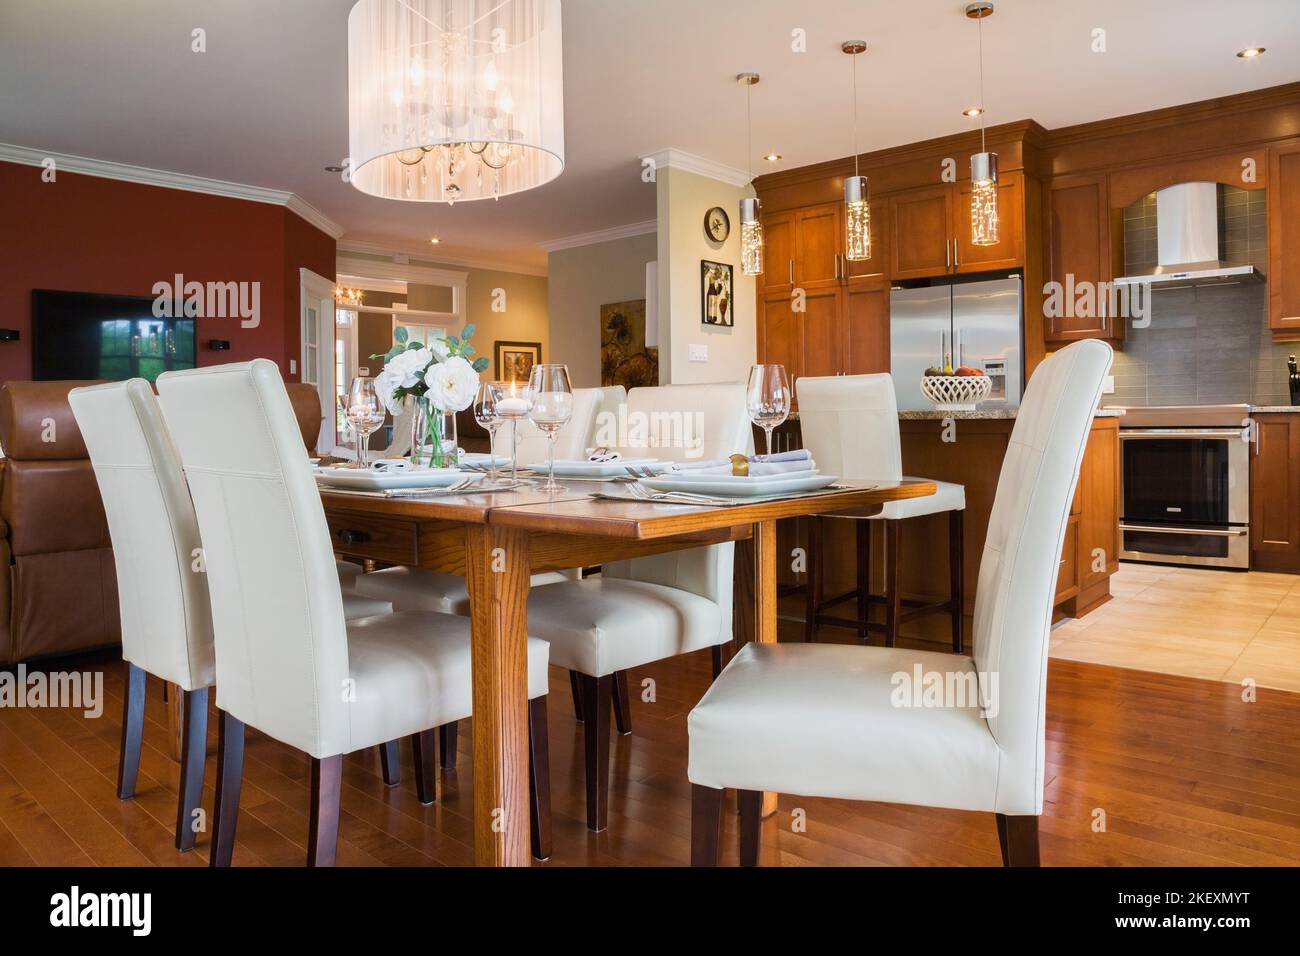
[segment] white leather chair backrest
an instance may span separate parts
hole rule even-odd
[[[157,398],[145,379],[137,379],[75,389],[69,393],[69,402],[85,441],[102,497],[113,547],[122,629],[123,659],[188,691],[209,687],[215,679],[212,625],[208,585],[198,560],[201,538],[179,456],[162,417]]]
[[[740,382],[705,385],[673,385],[632,389],[627,395],[627,418],[631,424],[639,414],[648,422],[659,412],[658,422],[663,423],[662,438],[686,438],[684,445],[623,448],[625,454],[648,457],[707,460],[753,450],[752,430],[745,404],[745,388]],[[730,639],[733,611],[734,544],[728,543],[672,552],[604,565],[602,574],[612,577],[638,580],[674,587],[717,602],[721,610],[720,640]]]
[[[1112,348],[1097,340],[1084,340],[1059,351],[1037,367],[1024,394],[1003,463],[980,565],[974,616],[973,651],[982,694],[991,706],[987,721],[1002,753],[996,801],[998,813],[1037,814],[1042,810],[1046,675],[1051,611],[1069,513],[1090,428],[1112,358]]]
[[[557,460],[586,459],[586,448],[592,447],[591,439],[602,397],[600,388],[579,388],[573,390],[573,415],[569,422],[562,427],[556,439],[555,456]],[[549,453],[547,436],[530,421],[521,421],[518,426],[518,460],[521,466],[529,464],[547,461]],[[508,455],[510,426],[507,422],[498,433],[499,439],[498,454]],[[499,441],[503,431],[506,441]]]
[[[821,471],[847,478],[896,481],[902,478],[901,451],[896,397],[892,377],[886,373],[875,374],[797,378],[796,385],[802,446],[809,450]]]
[[[279,370],[271,360],[259,359],[252,362],[162,374],[158,381],[162,408],[181,455],[202,534],[213,611],[218,706],[274,738],[321,758],[349,750],[348,682],[349,666],[341,592],[324,512]]]

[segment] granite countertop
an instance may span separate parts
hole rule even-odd
[[[1300,406],[1251,406],[1250,409],[1251,414],[1286,413],[1300,413]]]
[[[950,418],[956,420],[1008,420],[1017,418],[1018,408],[978,408],[973,411],[909,410],[898,412],[900,420],[942,420]],[[1119,408],[1100,408],[1095,411],[1095,417],[1121,417],[1125,411]]]

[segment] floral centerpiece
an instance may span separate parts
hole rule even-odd
[[[474,358],[475,349],[469,342],[476,328],[471,323],[457,336],[434,339],[427,344],[409,339],[409,331],[399,326],[394,333],[395,346],[383,355],[371,355],[372,359],[383,358],[385,365],[375,380],[376,391],[387,410],[396,417],[406,402],[414,402],[415,412],[412,427],[411,461],[415,464],[441,468],[457,466],[457,442],[454,413],[467,409],[476,398],[480,373],[488,367],[487,357]]]

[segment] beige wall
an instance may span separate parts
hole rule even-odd
[[[745,381],[756,356],[755,280],[742,274],[740,267],[739,199],[752,193],[748,187],[737,187],[671,166],[657,171],[659,331],[661,381],[674,384]],[[721,328],[702,324],[700,262],[705,259],[732,265],[735,299],[734,328]],[[713,243],[703,231],[704,213],[714,205],[726,209],[732,228],[725,243]],[[693,344],[707,345],[707,362],[688,362],[688,347]]]
[[[656,258],[656,238],[654,234],[646,234],[551,253],[548,259],[550,332],[552,350],[547,360],[567,364],[574,387],[595,387],[600,385],[600,309],[602,305],[645,298],[645,266]]]

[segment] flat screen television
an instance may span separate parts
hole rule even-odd
[[[140,376],[151,382],[163,371],[196,367],[195,321],[191,318],[155,318],[153,297],[106,295],[34,289],[32,310],[33,380],[105,379],[118,381]]]

